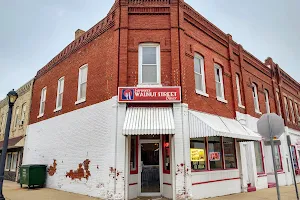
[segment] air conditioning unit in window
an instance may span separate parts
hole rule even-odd
[[[24,120],[23,120],[19,122],[19,125],[22,126],[24,125]]]

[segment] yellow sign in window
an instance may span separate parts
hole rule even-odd
[[[190,149],[191,161],[193,162],[202,161],[200,162],[205,162],[205,153],[204,149],[198,149],[192,148]]]

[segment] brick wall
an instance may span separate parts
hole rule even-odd
[[[42,75],[39,71],[34,87],[33,102],[31,117],[31,123],[46,119],[106,100],[117,94],[117,86],[136,86],[138,82],[138,45],[145,42],[154,42],[160,44],[161,52],[161,75],[162,85],[181,85],[183,103],[187,103],[190,109],[211,113],[230,118],[234,118],[237,111],[259,118],[260,114],[255,113],[251,86],[254,82],[258,87],[260,111],[266,113],[264,90],[268,90],[271,112],[277,112],[275,93],[276,89],[280,90],[281,97],[283,98],[283,93],[293,97],[298,103],[300,99],[298,92],[300,87],[298,83],[281,70],[279,66],[269,58],[264,62],[260,61],[233,40],[231,35],[224,33],[183,1],[146,1],[142,0],[136,1],[123,1],[115,2],[107,17],[95,26],[104,27],[103,23],[112,24],[112,27],[105,29],[94,39],[83,44],[75,51],[65,55],[64,59]],[[206,89],[209,97],[205,97],[195,93],[193,56],[196,52],[201,54],[205,60]],[[79,105],[75,105],[77,90],[78,68],[87,63],[89,64],[89,68],[87,88],[87,101]],[[214,63],[218,63],[223,70],[226,103],[221,102],[216,99],[216,91],[214,69]],[[57,82],[61,76],[65,76],[65,88],[63,107],[62,111],[54,114]],[[45,116],[37,120],[41,89],[47,85],[47,95]],[[240,75],[242,102],[245,108],[237,107],[237,94],[235,78],[236,72]],[[80,37],[84,40],[94,31],[88,31]],[[292,128],[299,129],[298,125],[288,123]],[[98,31],[93,26],[92,30]]]

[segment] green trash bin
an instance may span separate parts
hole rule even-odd
[[[37,186],[39,187],[43,187],[45,183],[46,179],[46,170],[47,166],[45,165],[22,165],[20,168],[19,173],[20,171],[20,186],[22,187],[23,183],[24,184],[28,186],[28,188]]]

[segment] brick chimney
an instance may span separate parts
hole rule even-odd
[[[75,31],[75,40],[81,36],[81,35],[85,33],[86,32],[80,29],[79,29]]]

